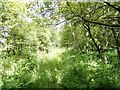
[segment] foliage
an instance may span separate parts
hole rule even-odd
[[[120,44],[119,19],[119,4],[114,2],[110,3],[104,2],[98,3],[68,2],[58,2],[60,3],[46,2],[41,3],[39,2],[27,2],[21,1],[20,3],[17,1],[13,2],[12,0],[8,0],[0,2],[0,62],[0,88],[4,89],[19,88],[86,88],[90,89],[95,88],[120,88],[120,68],[119,64],[120,48]],[[63,23],[61,28],[55,26],[61,24],[61,19]],[[63,28],[63,30],[57,30]]]
[[[2,81],[4,83],[2,87],[5,88],[44,88],[58,87],[71,88],[97,88],[101,87],[106,88],[110,87],[112,88],[116,88],[120,87],[119,78],[119,69],[117,69],[111,64],[112,62],[108,63],[110,64],[104,64],[100,59],[99,61],[95,52],[87,53],[83,55],[77,51],[71,50],[66,52],[65,52],[58,57],[54,58],[52,58],[52,60],[49,59],[45,61],[44,60],[40,61],[35,57],[31,57],[31,59],[23,59],[17,60],[17,59],[13,57],[10,61],[6,62],[4,62],[3,66],[5,67],[2,76],[3,76]],[[109,56],[111,56],[115,54],[116,53],[113,54]]]

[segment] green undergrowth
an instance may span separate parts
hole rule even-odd
[[[106,54],[108,62],[107,64],[104,63],[104,59],[99,59],[96,52],[90,52],[82,54],[82,53],[76,50],[66,50],[66,51],[60,54],[59,56],[52,58],[46,59],[48,58],[43,58],[39,60],[35,55],[31,55],[28,57],[24,58],[20,57],[22,58],[11,57],[8,61],[3,60],[2,64],[2,70],[1,77],[2,75],[0,86],[3,88],[97,88],[101,87],[106,88],[120,88],[120,71],[118,67],[114,67],[117,63],[117,58],[115,50],[114,52],[108,51]]]

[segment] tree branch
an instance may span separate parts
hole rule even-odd
[[[117,7],[107,2],[103,2],[105,3],[109,6],[113,8],[119,12],[120,12],[120,8]]]
[[[93,42],[95,46],[96,47],[99,54],[101,53],[100,50],[100,49],[95,40],[96,39],[94,39],[89,26],[88,24],[84,24],[84,26],[87,30],[89,34],[89,35]]]
[[[81,16],[82,20],[83,20],[90,23],[101,25],[112,27],[120,27],[120,24],[109,24],[97,22],[88,20],[82,17]]]

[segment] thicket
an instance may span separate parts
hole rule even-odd
[[[120,34],[119,27],[120,29],[119,16],[119,4],[115,2],[110,3],[108,2],[95,3],[65,2],[58,2],[56,4],[49,2],[39,3],[41,2],[30,2],[26,3],[8,0],[7,2],[0,2],[0,37],[0,89],[23,88],[85,88],[89,89],[96,88],[120,88],[120,65],[119,61],[120,51]],[[62,26],[60,27],[56,25]],[[63,25],[60,24],[63,23]]]

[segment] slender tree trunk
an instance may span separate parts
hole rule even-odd
[[[89,35],[93,42],[99,54],[99,57],[101,55],[101,51],[95,40],[92,35],[89,25],[84,25],[84,26],[87,30],[89,34]]]
[[[118,61],[120,66],[120,31],[117,36],[113,27],[112,29],[112,32],[116,43],[116,47],[118,56]]]

